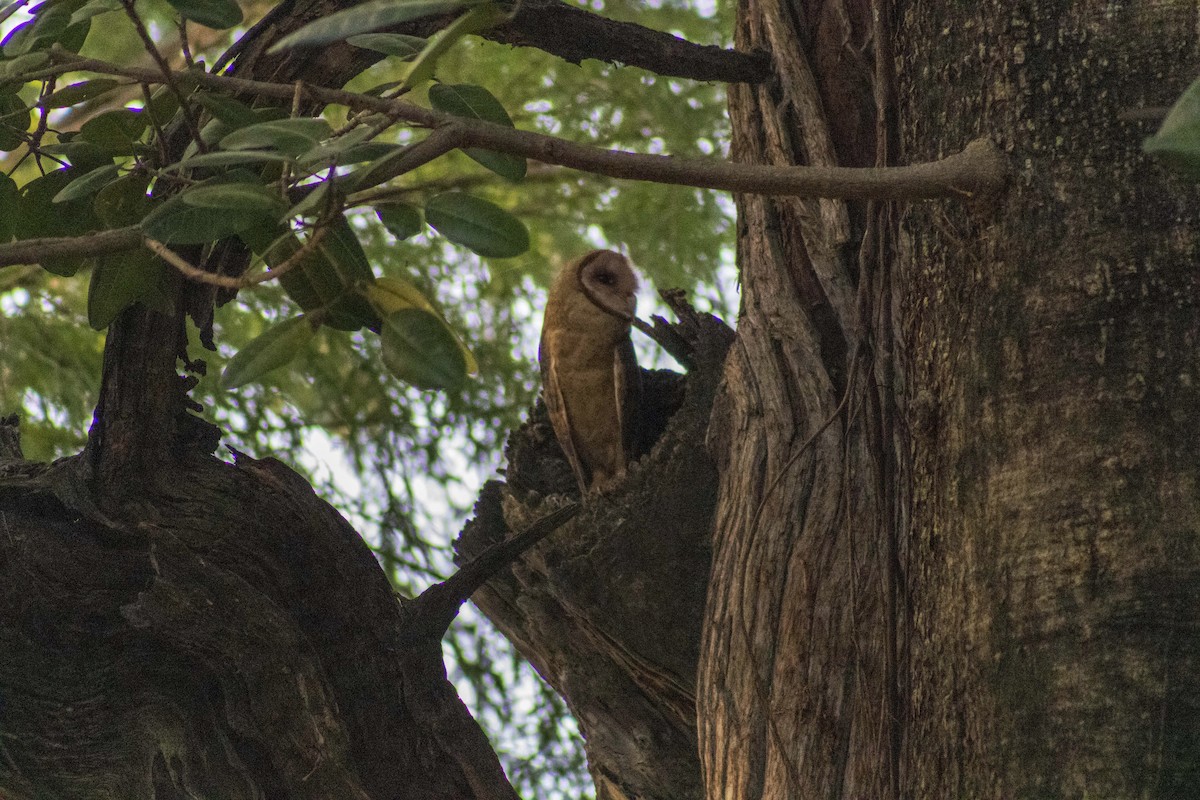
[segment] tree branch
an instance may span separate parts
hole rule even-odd
[[[1010,168],[1001,152],[987,139],[971,141],[963,151],[935,162],[889,168],[789,167],[734,163],[713,159],[685,159],[612,150],[571,142],[560,138],[459,117],[398,100],[390,100],[339,90],[303,85],[302,93],[323,103],[386,114],[395,119],[433,130],[433,134],[396,162],[409,168],[457,147],[479,147],[609,177],[762,195],[889,200],[955,198],[982,205],[996,197],[1008,182]],[[22,240],[0,245],[0,266],[39,262],[47,258],[70,256],[95,256],[132,249],[142,244],[142,235],[137,225],[80,236]],[[122,76],[152,84],[162,84],[167,78],[154,70],[119,66],[93,59],[80,59],[56,46],[52,53],[58,65],[22,76],[28,81],[76,70]],[[172,73],[173,78],[190,80],[208,88],[289,101],[295,97],[298,87],[191,71]]]
[[[638,67],[663,76],[705,81],[759,83],[771,76],[771,58],[765,51],[747,52],[693,43],[665,32],[606,18],[558,0],[522,0],[505,4],[514,11],[512,18],[478,35],[508,45],[534,47],[578,65],[585,58]],[[318,0],[299,9],[293,3],[279,3],[215,62],[214,73],[237,60],[236,70],[243,68],[246,59],[260,72],[264,62],[282,62],[292,57],[289,53],[264,55],[271,45],[314,19],[347,9],[352,4],[343,0]],[[379,55],[338,42],[332,46],[340,51],[328,58],[322,53],[317,63],[297,63],[291,77],[328,85],[339,85],[380,59]],[[455,18],[455,14],[438,14],[414,20],[387,30],[427,38],[443,29]]]
[[[20,240],[0,245],[0,267],[18,264],[36,264],[46,259],[66,257],[91,257],[135,249],[141,245],[143,235],[137,225],[92,233],[77,237],[55,237]]]
[[[576,501],[553,511],[538,519],[522,532],[491,546],[473,558],[448,579],[428,587],[409,606],[410,617],[405,626],[405,635],[417,639],[440,641],[461,607],[480,587],[527,550],[564,525],[579,513],[581,506]]]
[[[325,222],[314,226],[308,239],[304,241],[298,249],[277,266],[256,275],[236,277],[212,273],[191,264],[161,242],[147,237],[141,240],[145,247],[157,255],[187,278],[200,283],[231,289],[245,288],[280,278],[302,263],[303,259],[323,240],[330,230],[329,223]]]
[[[522,0],[516,4],[515,14],[509,21],[481,34],[485,38],[504,44],[534,47],[575,64],[591,59],[641,68],[662,76],[731,83],[743,82],[756,83],[766,80],[771,73],[771,58],[764,52],[746,52],[690,42],[674,35],[632,23],[612,20],[558,0]]]
[[[481,147],[611,177],[763,195],[890,200],[953,198],[979,201],[999,193],[1009,178],[1007,161],[995,146],[983,138],[970,143],[962,152],[936,162],[892,168],[792,167],[738,164],[712,159],[684,159],[611,150],[575,143],[555,137],[457,117],[400,100],[391,100],[307,85],[303,91],[313,99],[358,110],[375,111],[418,126],[449,130],[459,147]],[[295,86],[191,72],[185,75],[202,86],[289,101],[294,97]],[[52,53],[59,66],[36,74],[78,70],[125,76],[158,84],[164,79],[153,70],[120,67],[92,59],[79,59],[56,46]]]

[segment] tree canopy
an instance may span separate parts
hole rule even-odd
[[[385,181],[347,182],[421,141],[423,129],[328,105],[315,115],[289,102],[153,76],[154,70],[182,75],[214,63],[267,8],[247,5],[243,21],[232,3],[51,2],[8,6],[0,88],[4,218],[0,236],[7,243],[116,230],[139,222],[187,265],[212,260],[212,242],[240,233],[241,221],[259,215],[264,228],[283,218],[304,237],[338,214],[340,249],[299,269],[332,272],[353,295],[356,280],[399,289],[356,318],[313,327],[329,307],[287,279],[224,292],[208,332],[190,327],[194,347],[205,337],[207,370],[191,394],[233,447],[257,453],[277,452],[297,466],[367,534],[398,587],[411,594],[450,569],[448,545],[483,478],[497,466],[503,438],[529,406],[536,390],[536,325],[546,284],[558,266],[592,246],[627,248],[654,284],[684,286],[704,305],[728,314],[735,304],[717,273],[731,258],[731,207],[711,190],[628,183],[480,150],[456,151]],[[722,84],[659,76],[590,59],[576,65],[540,50],[463,35],[430,57],[429,43],[409,34],[363,33],[354,42],[378,58],[345,86],[370,98],[390,91],[416,104],[633,152],[722,156],[728,146]],[[165,264],[138,245],[97,256],[0,266],[1,410],[19,412],[25,456],[47,461],[81,449],[96,400],[105,327],[130,302],[152,303]],[[495,732],[514,781],[578,780],[581,755],[563,743],[563,704],[468,614],[447,641],[460,684]],[[654,8],[612,1],[599,10],[705,44],[728,44],[728,9],[670,2]],[[429,362],[384,355],[370,317],[394,308],[415,316],[418,347],[424,330]],[[166,157],[167,140],[194,126],[203,137]],[[427,74],[396,91],[423,51]],[[476,369],[464,379],[466,363],[453,341],[460,341]],[[281,229],[245,243],[263,249]],[[93,60],[92,69],[70,68],[76,58]],[[538,703],[550,712],[527,714]]]

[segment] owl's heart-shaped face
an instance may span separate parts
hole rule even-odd
[[[584,258],[578,268],[579,283],[584,293],[596,306],[621,319],[628,320],[634,316],[636,309],[637,280],[628,260],[622,254],[603,250],[593,252]]]

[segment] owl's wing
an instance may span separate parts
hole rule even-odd
[[[641,439],[640,432],[641,376],[631,338],[627,338],[617,346],[614,352],[614,380],[618,418],[623,449],[623,459],[626,464],[631,460],[641,455]]]
[[[543,395],[553,429],[580,487],[581,493],[586,493],[588,482],[584,467],[577,454],[572,435],[572,427],[557,372],[555,357],[543,347],[540,357],[543,385]]]

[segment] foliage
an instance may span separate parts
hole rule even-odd
[[[1157,157],[1171,168],[1192,179],[1200,179],[1200,78],[1193,82],[1169,111],[1155,135],[1146,139],[1143,150]]]
[[[131,15],[119,0],[47,0],[39,5],[6,7],[0,67],[0,243],[137,226],[169,251],[168,262],[142,250],[92,257],[46,258],[37,266],[0,267],[0,413],[21,410],[23,442],[30,458],[48,459],[79,450],[96,400],[104,329],[132,304],[160,305],[172,266],[196,267],[234,238],[255,254],[249,278],[283,275],[243,289],[214,315],[215,349],[194,395],[239,450],[283,453],[370,538],[401,590],[412,593],[451,570],[446,548],[488,471],[496,465],[504,432],[515,426],[536,392],[536,319],[552,271],[591,246],[623,245],[658,285],[711,286],[731,235],[728,210],[713,193],[675,187],[623,184],[478,148],[453,152],[398,175],[391,168],[422,142],[428,131],[336,105],[313,117],[262,99],[250,102],[180,76],[172,86],[129,79],[121,70],[149,62]],[[539,51],[517,50],[467,35],[496,20],[489,3],[439,3],[460,13],[458,24],[428,41],[354,28],[351,43],[389,56],[353,80],[347,89],[406,99],[457,116],[619,149],[682,155],[721,154],[724,133],[722,89],[592,62],[572,66]],[[467,619],[448,642],[453,672],[503,751],[511,751],[510,772],[532,796],[579,791],[579,753],[563,744],[563,710],[479,621]],[[129,5],[173,70],[202,69],[230,43],[231,35],[184,25],[194,64],[185,55],[176,16],[225,29],[266,9],[230,0],[173,0]],[[610,2],[605,13],[716,44],[727,25],[682,3]],[[112,74],[57,69],[51,46],[113,64]],[[535,702],[551,703],[521,752],[507,738]],[[191,142],[165,160],[163,144],[181,130]],[[556,753],[541,771],[522,762],[536,752]]]

